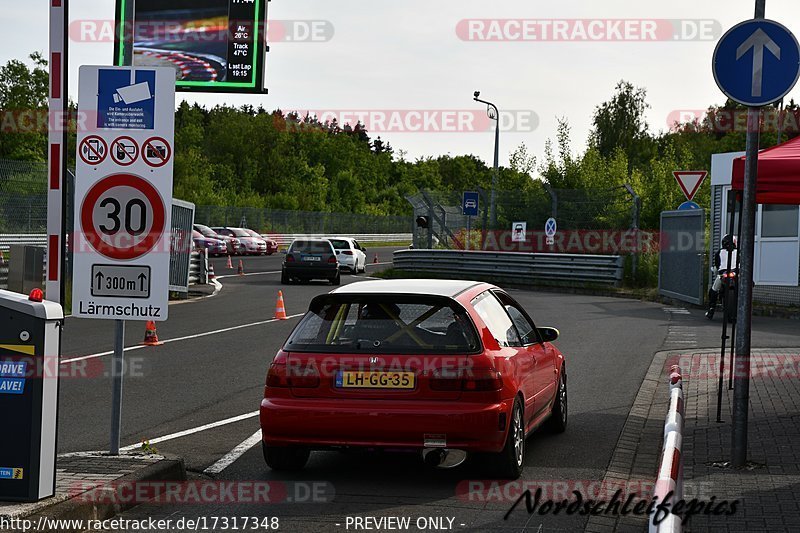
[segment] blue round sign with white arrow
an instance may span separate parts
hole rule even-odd
[[[800,76],[800,47],[796,38],[786,27],[774,21],[763,19],[755,19],[743,22],[733,27],[721,38],[714,52],[713,69],[715,81],[724,94],[731,99],[743,105],[757,107],[773,103],[781,99],[791,91]]]

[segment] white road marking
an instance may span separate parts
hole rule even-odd
[[[249,419],[259,415],[259,411],[253,411],[255,412],[248,413],[190,429],[149,440],[149,444],[154,444],[183,437],[189,435],[226,425]],[[142,446],[140,442],[126,447],[120,448],[120,451],[131,451]]]
[[[250,327],[268,324],[281,321],[277,319],[272,319],[225,328],[212,331],[189,335],[172,339],[166,339],[162,341],[164,344],[194,339],[228,332]],[[63,360],[59,364],[66,364],[84,360],[102,357],[112,355],[114,350],[83,356]],[[137,345],[124,348],[125,352],[142,349],[148,346]],[[291,319],[303,316],[304,314],[289,315],[286,319]]]
[[[232,278],[249,276],[264,275],[281,274],[281,271],[270,271],[266,272],[262,272],[246,273],[241,275],[235,274],[216,276],[217,280]],[[377,263],[367,263],[364,267],[372,266],[376,266],[387,265],[392,264],[392,262],[381,262]]]
[[[243,277],[260,275],[279,274],[282,272],[280,271],[270,271],[268,272],[263,272],[245,273],[240,275],[238,274],[232,274],[228,275],[216,276],[217,280],[230,278]]]
[[[180,300],[169,302],[169,305],[176,305],[192,303],[204,300],[212,297],[217,296],[223,287],[221,283],[220,283],[215,279],[209,281],[209,284],[214,285],[215,289],[213,293],[209,295],[205,295],[201,297],[193,298],[185,300]]]
[[[260,428],[259,430],[242,442],[216,462],[204,470],[204,473],[209,475],[218,474],[237,460],[245,453],[259,443],[262,439],[262,434]]]

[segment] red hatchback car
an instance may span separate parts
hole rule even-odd
[[[273,470],[303,469],[312,450],[355,448],[421,451],[427,463],[439,465],[452,453],[484,453],[494,476],[515,479],[523,470],[526,436],[545,422],[557,433],[567,429],[567,398],[565,358],[552,343],[559,335],[554,328],[537,328],[527,312],[506,292],[493,285],[471,281],[418,280],[383,280],[354,283],[314,298],[308,311],[276,356],[269,369],[260,412],[264,458]]]

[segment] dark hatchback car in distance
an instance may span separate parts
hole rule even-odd
[[[283,263],[281,281],[284,285],[296,281],[305,282],[315,279],[326,279],[334,285],[340,285],[339,263],[333,246],[329,240],[319,239],[299,239],[292,242],[288,249]]]

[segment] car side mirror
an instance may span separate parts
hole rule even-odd
[[[558,339],[560,333],[558,329],[549,327],[542,327],[537,329],[539,333],[544,342],[553,342]]]
[[[364,252],[368,251],[367,250],[366,248],[362,247],[361,246],[361,251]]]

